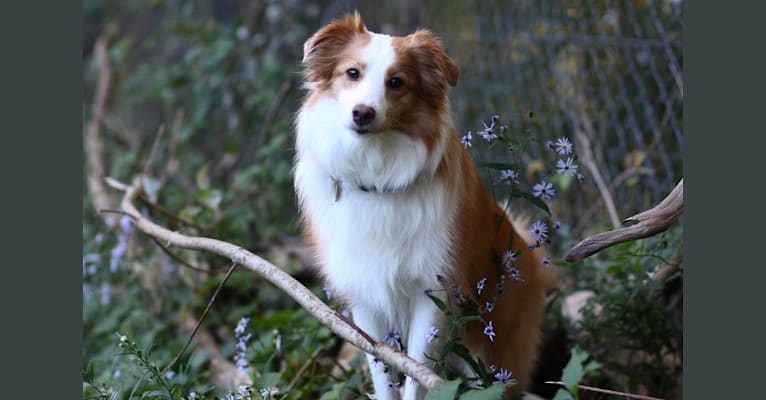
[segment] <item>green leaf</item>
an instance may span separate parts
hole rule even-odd
[[[588,353],[576,347],[571,350],[571,356],[569,361],[562,372],[562,379],[567,389],[571,392],[575,392],[578,384],[584,375],[583,365],[582,364],[588,357]]]
[[[445,311],[447,310],[447,307],[445,303],[440,299],[434,296],[429,294],[428,296],[436,305],[436,306],[440,308],[440,310]]]
[[[142,176],[142,187],[144,192],[151,202],[155,203],[158,201],[159,181],[156,179],[146,176]]]
[[[461,400],[502,400],[503,398],[506,386],[504,385],[493,385],[486,389],[477,390],[473,390],[466,393],[461,396]]]
[[[518,169],[518,164],[516,163],[479,163],[478,166],[497,170]]]
[[[221,191],[216,189],[207,189],[202,191],[197,194],[197,200],[209,208],[213,210],[218,210],[222,200],[223,196]]]
[[[253,382],[253,386],[259,388],[269,388],[274,387],[280,382],[282,374],[275,372],[267,372],[257,378]]]
[[[210,185],[210,180],[208,174],[208,164],[205,164],[197,170],[195,178],[196,183],[199,189],[204,190],[209,189]]]
[[[604,365],[600,363],[594,360],[594,361],[589,362],[584,368],[584,373],[587,375],[599,369]]]
[[[424,400],[454,400],[457,394],[458,388],[461,382],[460,378],[452,381],[441,381],[435,384],[427,393]]]
[[[559,389],[556,393],[552,400],[575,400],[572,394],[570,393],[564,389]]]
[[[469,315],[467,316],[463,316],[459,318],[457,318],[456,322],[457,324],[462,326],[471,321],[483,321],[483,320],[480,316],[474,315]]]
[[[539,198],[530,193],[515,190],[512,194],[513,197],[520,196],[527,200],[533,205],[541,209],[546,212],[551,217],[551,213],[546,203]]]
[[[340,400],[340,396],[346,385],[345,381],[340,383],[336,383],[331,390],[323,394],[320,398],[320,400]]]

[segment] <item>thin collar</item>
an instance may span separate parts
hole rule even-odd
[[[347,187],[355,187],[361,191],[367,193],[401,193],[407,191],[418,183],[423,180],[423,174],[421,174],[415,179],[404,186],[396,187],[385,187],[379,188],[375,186],[368,186],[360,184],[352,185],[345,185]],[[342,194],[342,191],[344,186],[344,181],[339,178],[331,177],[333,184],[333,188],[335,195],[335,201],[339,200]]]

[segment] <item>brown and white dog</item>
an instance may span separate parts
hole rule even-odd
[[[444,315],[424,293],[427,288],[447,301],[449,292],[439,291],[438,275],[470,294],[480,280],[486,278],[486,288],[477,299],[482,305],[494,296],[498,279],[498,261],[505,252],[513,249],[519,254],[514,262],[522,280],[506,284],[504,295],[483,319],[491,321],[496,337],[485,336],[482,321],[472,321],[461,335],[464,346],[487,363],[510,371],[518,382],[510,391],[517,392],[527,388],[535,362],[544,305],[544,290],[551,286],[551,280],[523,238],[489,194],[467,150],[462,146],[451,118],[447,90],[458,83],[459,67],[443,52],[439,40],[424,29],[402,38],[369,32],[357,13],[333,22],[316,32],[304,45],[305,83],[308,93],[297,117],[295,180],[305,235],[312,245],[322,275],[334,291],[349,302],[355,323],[377,340],[397,332],[408,355],[421,362],[427,362],[426,354],[436,355],[448,330]],[[382,363],[367,355],[377,398],[422,399],[424,390],[410,377],[398,391]],[[452,370],[470,377],[471,369],[456,357],[450,361]],[[445,334],[429,338],[432,327]]]

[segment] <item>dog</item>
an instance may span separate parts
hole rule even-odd
[[[425,292],[447,301],[459,300],[454,294],[471,296],[480,305],[494,297],[504,269],[499,267],[502,257],[515,250],[516,280],[507,279],[503,293],[490,312],[483,313],[484,321],[471,321],[460,331],[461,343],[477,358],[510,372],[516,381],[507,394],[526,390],[535,363],[544,309],[544,291],[552,286],[539,257],[488,192],[467,149],[461,143],[451,117],[447,90],[458,83],[459,69],[432,33],[422,29],[400,38],[369,31],[357,12],[325,25],[304,43],[303,53],[305,97],[296,118],[294,181],[304,235],[311,247],[321,275],[336,294],[348,301],[354,322],[372,337],[398,345],[419,362],[429,364],[428,355],[438,355],[449,331],[445,314]],[[377,400],[401,398],[409,400],[423,398],[426,390],[410,377],[398,386],[389,369],[371,355],[366,355]],[[466,377],[474,376],[467,363],[458,357],[448,359],[450,370]],[[482,279],[486,288],[479,296],[474,289]],[[445,281],[453,290],[443,290]],[[490,320],[492,335],[486,333]]]

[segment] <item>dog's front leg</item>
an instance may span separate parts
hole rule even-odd
[[[376,358],[370,354],[366,354],[369,367],[377,400],[393,400],[398,398],[398,391],[395,386],[391,386],[391,373],[390,368],[385,365],[383,361]],[[353,308],[353,318],[356,325],[367,333],[374,339],[380,341],[386,334],[388,328],[383,320],[366,307],[358,306]]]
[[[423,363],[427,361],[426,355],[433,357],[437,355],[437,350],[441,343],[440,331],[444,324],[444,314],[436,306],[431,299],[423,295],[413,302],[412,316],[407,337],[407,355],[419,362]],[[403,400],[413,400],[425,398],[425,389],[412,378],[407,376],[405,380],[405,384],[403,388]],[[432,329],[440,330],[434,333]]]

